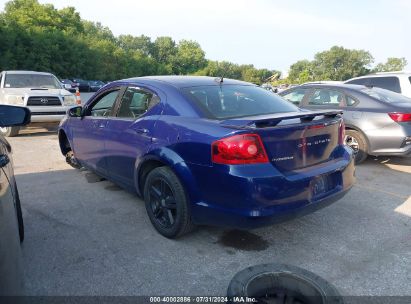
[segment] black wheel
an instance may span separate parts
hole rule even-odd
[[[360,164],[362,162],[367,158],[368,154],[367,155],[368,147],[367,142],[363,135],[359,132],[354,130],[346,130],[345,133],[345,144],[351,148],[354,152],[355,158],[355,162],[356,164]]]
[[[21,206],[18,189],[16,184],[15,188],[16,190],[16,199],[15,199],[17,219],[18,223],[19,234],[20,242],[23,242],[24,240],[24,223],[23,219]]]
[[[68,151],[65,156],[66,158],[66,162],[71,166],[76,169],[80,169],[81,167],[81,166],[78,162],[74,156],[74,154],[72,150]]]
[[[235,297],[244,297],[255,298],[258,303],[270,303],[319,304],[344,304],[343,299],[335,287],[319,276],[302,268],[283,264],[264,264],[253,266],[245,269],[236,274],[231,281],[227,291],[227,296],[229,300]]]
[[[147,213],[152,224],[159,233],[168,238],[177,238],[192,230],[193,226],[191,221],[191,217],[189,203],[183,186],[177,177],[169,167],[157,167],[148,174],[144,187],[144,197]]]
[[[13,137],[18,135],[20,128],[18,127],[0,127],[0,133],[4,136],[9,137]]]

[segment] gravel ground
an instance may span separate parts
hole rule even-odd
[[[398,158],[371,158],[357,168],[357,184],[343,199],[329,207],[299,219],[265,228],[246,232],[207,227],[201,227],[194,232],[178,240],[168,240],[159,235],[149,223],[142,200],[107,181],[102,181],[90,172],[71,169],[60,155],[56,133],[37,130],[29,131],[9,140],[14,150],[14,164],[23,207],[26,230],[26,238],[23,247],[27,294],[32,295],[224,295],[230,280],[241,269],[255,264],[272,262],[287,263],[302,267],[314,272],[331,282],[345,295],[411,295],[411,160]]]

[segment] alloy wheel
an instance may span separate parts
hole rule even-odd
[[[150,199],[149,197],[151,209],[155,219],[162,227],[166,228],[170,228],[175,224],[176,220],[177,210],[177,206],[175,198],[171,188],[165,180],[160,178],[152,182],[150,186],[149,193]]]
[[[357,154],[359,151],[359,144],[356,138],[352,136],[348,135],[346,135],[344,140],[345,144],[351,148],[354,152],[354,154]]]

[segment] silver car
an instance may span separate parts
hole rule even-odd
[[[395,92],[375,87],[368,87],[360,85],[338,84],[307,84],[281,92],[279,95],[300,107],[312,110],[333,109],[343,109],[343,116],[346,127],[346,134],[345,138],[346,144],[354,150],[357,164],[364,161],[368,155],[386,155],[411,156],[411,99]]]
[[[0,104],[4,104],[21,106],[29,108],[32,114],[31,119],[32,123],[40,123],[59,122],[65,115],[68,109],[76,104],[76,99],[74,95],[65,89],[57,78],[53,74],[40,72],[26,71],[3,71],[0,75]],[[13,136],[17,135],[19,131],[19,127],[1,127],[0,133],[5,136]]]

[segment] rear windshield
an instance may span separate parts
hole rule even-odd
[[[279,96],[273,93],[259,87],[236,85],[222,85],[220,86],[207,86],[191,87],[182,89],[186,96],[203,110],[206,116],[215,119],[224,119],[265,114],[270,114],[286,112],[299,111],[297,107],[283,99]]]
[[[367,88],[360,90],[364,93],[380,101],[388,103],[406,102],[410,102],[411,104],[411,98],[405,97],[405,96],[395,92],[375,87],[373,88]]]
[[[56,89],[60,89],[62,88],[57,78],[51,75],[29,74],[6,74],[4,85],[5,88],[39,88]]]

